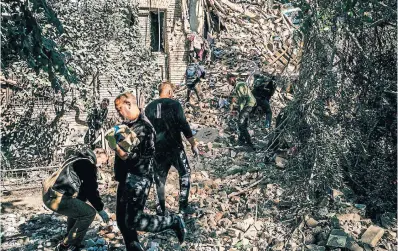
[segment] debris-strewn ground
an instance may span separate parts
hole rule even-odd
[[[250,128],[257,150],[253,151],[243,146],[236,146],[237,135],[235,118],[227,113],[225,107],[220,108],[225,101],[217,95],[229,91],[225,84],[221,82],[211,88],[205,80],[202,84],[203,102],[199,103],[193,97],[190,105],[183,102],[187,117],[200,143],[201,157],[194,160],[187,145],[192,171],[192,185],[190,193],[190,203],[198,208],[197,213],[186,220],[188,231],[186,243],[180,246],[172,231],[168,231],[158,234],[140,233],[140,240],[148,250],[322,250],[396,250],[396,213],[386,213],[374,221],[366,217],[366,205],[356,204],[355,197],[349,189],[342,191],[332,190],[329,197],[324,199],[318,206],[301,207],[287,200],[284,191],[289,185],[283,180],[287,171],[286,164],[292,151],[275,154],[268,150],[269,141],[268,132],[263,127],[263,114],[260,119],[253,118]],[[52,250],[66,230],[66,217],[51,213],[42,206],[40,192],[29,191],[32,194],[21,193],[3,197],[1,221],[2,235],[2,250]],[[86,250],[124,250],[123,240],[112,215],[113,221],[108,225],[102,223],[97,216],[86,237]],[[116,183],[112,179],[111,167],[101,173],[101,190],[109,213],[115,212]],[[178,208],[178,174],[174,169],[170,172],[166,188],[168,210],[176,212]],[[278,90],[272,102],[275,113],[284,106],[285,99],[290,98]],[[146,209],[149,213],[155,213],[153,188]],[[185,89],[181,86],[177,93],[177,98],[181,101],[185,99]]]
[[[330,198],[320,207],[312,211],[308,208],[304,216],[301,209],[284,201],[284,187],[288,185],[281,182],[285,171],[280,163],[264,162],[264,152],[248,152],[246,148],[226,146],[227,139],[221,131],[216,133],[216,142],[209,143],[200,135],[202,155],[198,161],[191,158],[192,174],[191,203],[198,207],[197,214],[186,220],[188,229],[188,235],[186,243],[180,246],[172,232],[165,232],[158,234],[140,233],[140,239],[148,250],[301,250],[305,247],[310,250],[368,250],[373,249],[365,243],[377,246],[374,250],[396,250],[396,221],[394,214],[385,214],[380,221],[373,222],[365,217],[363,206],[349,202],[344,192],[332,191]],[[66,229],[65,217],[53,213],[42,206],[39,192],[32,192],[29,196],[22,194],[3,197],[1,221],[3,250],[52,250]],[[122,238],[115,221],[104,225],[97,216],[86,237],[86,250],[124,250]],[[111,180],[111,173],[105,171],[101,176],[101,190],[104,195],[107,210],[111,213],[115,212],[116,183]],[[171,211],[177,211],[178,201],[178,174],[174,169],[170,172],[167,187],[167,208]],[[147,204],[147,212],[154,213],[154,197],[153,190]],[[207,138],[214,134],[208,133]],[[112,213],[113,221],[116,216]]]

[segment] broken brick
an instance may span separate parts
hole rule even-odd
[[[367,244],[371,246],[371,247],[375,247],[381,238],[384,234],[384,229],[381,228],[373,225],[369,227],[362,236],[361,239],[362,242]]]

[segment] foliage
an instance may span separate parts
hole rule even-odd
[[[64,142],[68,133],[68,128],[66,123],[60,123],[55,127],[49,127],[48,122],[49,116],[43,112],[34,117],[34,102],[28,102],[26,111],[22,115],[12,110],[8,110],[1,122],[2,133],[1,137],[2,153],[2,158],[13,167],[22,168],[30,168],[36,166],[44,166],[51,163],[55,157],[54,155],[61,146],[60,142]]]
[[[114,85],[120,91],[137,87],[143,88],[151,90],[160,80],[159,71],[153,57],[148,49],[142,46],[140,34],[138,27],[138,7],[127,0],[117,1],[78,1],[50,0],[50,5],[57,11],[58,15],[64,26],[65,34],[57,40],[61,47],[68,55],[70,65],[76,69],[76,73],[82,81],[79,86],[80,97],[86,99],[91,96],[98,94],[101,83],[98,83],[96,90],[93,90],[93,78],[98,72],[98,76],[107,76],[111,78]]]
[[[1,68],[6,72],[16,63],[23,61],[38,74],[42,71],[46,72],[52,87],[57,91],[62,90],[62,82],[76,83],[77,80],[71,68],[68,68],[65,56],[59,46],[54,42],[54,38],[62,35],[64,31],[63,27],[56,14],[47,4],[45,0],[32,0],[28,1],[2,1],[1,50],[1,58],[2,56]]]
[[[281,136],[292,139],[293,144],[298,145],[300,150],[291,163],[294,168],[286,179],[293,184],[291,193],[296,198],[313,198],[319,195],[323,195],[331,188],[340,188],[348,184],[353,187],[360,196],[359,201],[367,203],[373,214],[387,210],[396,211],[397,196],[396,179],[397,173],[396,118],[397,110],[396,61],[396,3],[391,1],[388,5],[377,1],[326,1],[296,2],[305,12],[302,30],[305,36],[305,43],[299,79],[295,91],[295,99],[286,109],[288,116],[286,127]]]
[[[160,74],[149,50],[142,45],[138,28],[138,8],[128,0],[116,1],[97,1],[32,0],[28,1],[5,1],[2,15],[5,21],[2,25],[2,67],[5,72],[11,72],[17,76],[20,89],[13,94],[12,98],[17,105],[8,107],[2,111],[3,122],[2,141],[2,158],[7,158],[11,166],[28,166],[36,159],[43,165],[51,161],[56,148],[63,145],[69,132],[68,126],[63,122],[62,117],[70,109],[83,106],[88,110],[99,97],[99,89],[106,87],[100,82],[101,76],[107,76],[116,87],[108,91],[117,93],[130,89],[140,88],[142,92],[149,94],[160,81]],[[41,110],[35,104],[39,97],[45,99],[51,109]],[[32,67],[37,71],[33,73],[28,67]],[[29,156],[24,159],[17,156]],[[70,84],[77,80],[77,84]]]

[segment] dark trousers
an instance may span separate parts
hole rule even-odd
[[[89,227],[93,221],[96,214],[96,210],[91,206],[83,201],[77,198],[66,196],[50,188],[43,193],[43,201],[46,206],[53,211],[65,216],[67,216],[67,233],[63,241],[65,244],[72,245],[80,245],[84,238]]]
[[[155,181],[157,190],[158,200],[159,205],[162,213],[165,213],[165,186],[167,178],[168,172],[173,165],[177,170],[179,174],[180,193],[179,200],[179,205],[180,209],[186,208],[188,205],[189,192],[190,188],[190,183],[191,171],[185,151],[183,149],[179,149],[174,151],[166,153],[160,153],[156,155],[155,174]]]
[[[199,92],[197,88],[197,83],[200,81],[198,80],[193,83],[195,84],[187,85],[187,102],[189,102],[190,98],[191,92],[194,91],[197,97],[198,101],[200,101]]]
[[[246,106],[240,111],[239,116],[238,122],[239,136],[239,140],[243,142],[251,145],[252,143],[249,132],[248,131],[249,117],[253,107]]]
[[[88,145],[90,145],[91,149],[95,149],[97,146],[99,147],[101,147],[92,143],[94,143],[94,142],[98,137],[100,133],[100,129],[89,128],[89,129],[85,135],[84,138],[84,143]]]
[[[118,187],[117,194],[116,217],[118,226],[123,236],[127,251],[139,251],[144,250],[139,241],[137,231],[154,232],[159,232],[174,227],[176,220],[176,216],[172,215],[166,217],[147,214],[143,212],[144,208],[150,189],[152,182],[150,179],[138,176],[132,174],[128,174],[125,182],[120,182]]]
[[[257,105],[253,110],[253,112],[255,111],[257,107],[261,107],[261,109],[265,112],[266,116],[266,121],[272,122],[272,110],[268,99],[261,97],[256,97],[256,101]]]

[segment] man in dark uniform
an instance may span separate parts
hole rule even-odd
[[[254,88],[252,93],[256,99],[257,106],[253,109],[253,113],[255,111],[257,107],[261,107],[261,109],[265,112],[266,116],[265,124],[265,128],[269,128],[271,127],[272,115],[272,110],[270,104],[270,100],[274,93],[275,93],[276,87],[275,82],[274,84],[275,77],[273,76],[267,85],[264,77],[261,76],[256,80]]]
[[[91,145],[92,149],[96,148],[95,147],[93,143],[99,135],[99,132],[103,125],[108,113],[109,99],[105,98],[102,101],[99,110],[96,105],[89,113],[88,117],[87,118],[87,122],[89,129],[86,134],[84,139],[84,143],[87,144]]]
[[[193,213],[193,209],[188,206],[188,201],[190,185],[190,176],[191,172],[187,157],[183,147],[181,133],[181,131],[190,143],[192,151],[195,155],[199,154],[197,143],[187,122],[181,105],[179,102],[172,99],[174,87],[170,82],[164,82],[159,87],[159,92],[160,98],[152,102],[147,106],[145,111],[146,115],[156,130],[156,141],[155,145],[156,151],[155,164],[155,179],[159,203],[157,210],[159,214],[164,215],[166,210],[165,205],[165,186],[166,180],[171,164],[176,168],[179,174],[180,187],[179,208],[180,213],[187,214]]]
[[[153,179],[153,160],[155,149],[154,142],[155,132],[151,124],[137,106],[137,101],[135,96],[130,93],[122,93],[115,100],[115,108],[124,121],[121,126],[117,126],[113,136],[106,136],[110,146],[116,152],[114,169],[115,173],[115,177],[119,184],[117,191],[117,203],[116,214],[118,226],[124,238],[127,250],[144,250],[139,242],[137,231],[158,232],[168,229],[174,230],[180,242],[184,241],[186,229],[182,218],[176,215],[172,215],[165,217],[145,214],[143,211]],[[126,138],[126,132],[129,136],[134,135],[135,139],[130,141],[135,143],[127,151],[120,142]]]

